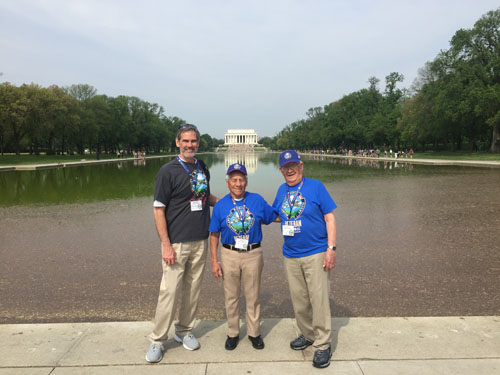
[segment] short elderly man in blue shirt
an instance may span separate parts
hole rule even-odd
[[[219,280],[223,276],[228,333],[225,345],[226,350],[233,350],[238,346],[240,329],[240,314],[239,303],[242,282],[244,288],[246,303],[246,321],[248,337],[255,349],[264,349],[264,343],[260,333],[260,325],[261,315],[259,298],[261,275],[264,263],[261,245],[262,237],[261,225],[273,222],[277,216],[277,212],[258,194],[246,192],[247,180],[247,172],[245,166],[237,163],[229,166],[226,175],[226,183],[230,193],[218,201],[214,207],[209,228],[212,265],[212,275]],[[217,253],[219,238],[222,242],[221,255],[221,263],[218,262]]]
[[[300,335],[289,344],[293,350],[303,350],[312,344],[315,349],[313,365],[318,368],[329,367],[331,355],[331,315],[329,301],[329,271],[336,265],[336,223],[333,211],[337,206],[321,181],[303,177],[304,164],[295,150],[287,150],[280,154],[279,163],[281,172],[285,179],[285,183],[279,187],[273,206],[279,213],[284,240],[283,249],[284,261],[296,320]]]

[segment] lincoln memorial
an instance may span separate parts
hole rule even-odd
[[[225,134],[225,141],[224,145],[230,146],[239,145],[258,145],[258,136],[254,129],[229,129]]]

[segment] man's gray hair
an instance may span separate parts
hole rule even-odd
[[[187,131],[194,131],[196,134],[197,139],[199,142],[200,138],[200,134],[196,126],[192,124],[184,124],[180,125],[176,136],[177,140],[181,140],[181,134]]]

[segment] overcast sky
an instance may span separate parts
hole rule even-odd
[[[146,101],[163,105],[168,116],[177,116],[199,126],[201,132],[221,139],[228,128],[254,128],[260,136],[272,136],[289,124],[304,117],[308,109],[335,101],[352,92],[368,87],[367,79],[373,75],[381,80],[379,88],[383,92],[385,76],[394,71],[401,73],[406,77],[401,87],[410,87],[420,67],[434,59],[440,50],[449,48],[449,40],[459,28],[470,28],[485,13],[498,7],[498,0],[434,0],[338,1],[208,0],[204,1],[98,0],[0,0],[0,80],[17,85],[34,82],[43,86],[85,83],[96,87],[99,94],[136,96]]]

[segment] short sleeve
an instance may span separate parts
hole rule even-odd
[[[323,215],[325,215],[337,208],[337,206],[333,199],[331,197],[326,188],[322,183],[318,181],[318,186],[317,188],[320,205],[320,208]]]
[[[169,203],[171,195],[171,187],[170,180],[167,174],[163,168],[158,172],[155,180],[154,201],[162,202],[165,206]]]

